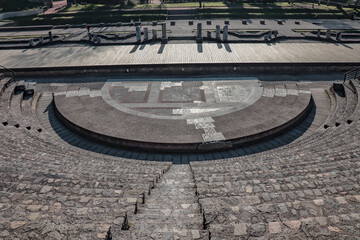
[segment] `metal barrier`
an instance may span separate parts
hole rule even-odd
[[[12,78],[13,80],[14,78],[14,77],[16,73],[16,72],[1,65],[0,66],[0,73],[4,75],[2,76],[8,76]]]
[[[344,74],[344,82],[348,80],[357,79],[358,76],[360,76],[360,67],[357,67],[345,73]]]

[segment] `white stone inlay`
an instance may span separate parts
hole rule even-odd
[[[276,91],[275,96],[284,97],[287,95],[287,92],[285,88],[276,88]]]
[[[311,91],[304,90],[300,90],[299,93],[310,94],[311,94]]]
[[[97,90],[91,91],[90,89],[85,88],[75,91],[59,92],[55,92],[54,95],[57,96],[62,95],[66,95],[67,99],[69,97],[81,96],[84,96],[89,95],[91,97],[100,97],[101,95],[101,90]]]
[[[287,94],[289,95],[293,95],[298,96],[299,92],[298,90],[294,89],[287,89]]]
[[[188,119],[187,120],[187,124],[191,124],[204,123],[210,123],[214,122],[213,118],[209,117],[202,117],[204,118]]]
[[[206,142],[210,142],[219,141],[226,140],[224,136],[221,132],[216,132],[212,134],[202,134],[203,141]]]
[[[202,86],[192,86],[192,84],[184,84],[189,78],[167,78],[163,83],[162,79],[146,79],[146,82],[142,81],[134,81],[134,79],[110,79],[106,82],[101,90],[101,96],[109,105],[121,111],[138,116],[161,119],[187,119],[219,116],[241,110],[255,103],[261,96],[263,92],[261,82],[257,78],[247,77],[236,77],[232,78],[194,78],[192,79],[201,81]],[[110,96],[110,89],[120,87],[130,88],[132,86],[137,86],[132,90],[134,91],[147,89],[150,93],[147,101],[139,103],[135,102],[129,102],[119,103],[116,99],[117,97]],[[181,101],[163,101],[165,102],[158,101],[160,95],[160,90],[166,90],[171,87],[181,88],[183,89],[171,89],[166,95],[168,99],[173,93],[176,99],[181,99]],[[155,113],[151,111],[146,112],[137,110],[138,107],[150,109],[153,108],[164,108],[171,109],[164,115]],[[204,95],[200,92],[196,88],[202,90]]]
[[[201,113],[212,112],[220,110],[219,108],[207,108],[203,109],[199,108],[184,108],[180,109],[173,109],[173,114],[186,115],[196,114]]]
[[[213,123],[216,121],[210,117],[203,117],[205,118],[191,119],[187,119],[187,124],[195,124],[195,128],[198,129],[203,129],[204,133],[202,136],[204,142],[210,142],[226,140],[224,136],[221,132],[217,132]]]
[[[184,81],[181,81],[177,82],[161,82],[160,90],[165,90],[163,89],[167,88],[175,86],[182,86],[183,82]]]
[[[65,95],[67,93],[65,92],[56,92],[55,91],[54,96]]]
[[[262,96],[267,97],[274,97],[275,93],[275,89],[273,88],[264,88],[264,90]]]

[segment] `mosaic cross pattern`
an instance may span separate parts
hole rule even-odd
[[[230,80],[198,81],[159,81],[137,82],[129,82],[122,80],[108,80],[101,91],[103,99],[114,108],[125,112],[143,117],[174,120],[183,119],[187,121],[187,124],[194,124],[196,129],[202,129],[204,132],[202,136],[204,142],[209,142],[225,140],[224,135],[216,130],[216,122],[212,117],[226,114],[246,108],[256,102],[262,96],[262,87],[260,81],[254,78],[248,78],[244,79]]]
[[[110,80],[103,86],[101,95],[105,101],[113,107],[125,112],[145,117],[164,119],[190,119],[206,117],[217,116],[240,110],[255,103],[262,96],[262,87],[260,82],[253,78],[248,78],[247,80],[241,79],[237,80],[225,81],[218,80],[214,81],[159,81],[137,82],[129,82],[122,80]]]

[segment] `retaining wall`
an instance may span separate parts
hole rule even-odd
[[[0,13],[0,20],[3,20],[8,18],[17,17],[33,15],[35,15],[43,13],[43,9],[37,9],[35,10],[28,10],[24,11],[8,12]]]

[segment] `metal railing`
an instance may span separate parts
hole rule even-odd
[[[0,66],[0,74],[2,74],[4,76],[8,76],[12,78],[13,79],[14,79],[16,72],[1,65]]]
[[[348,80],[357,79],[358,77],[359,75],[360,77],[360,67],[357,67],[345,73],[344,74],[344,82]]]

